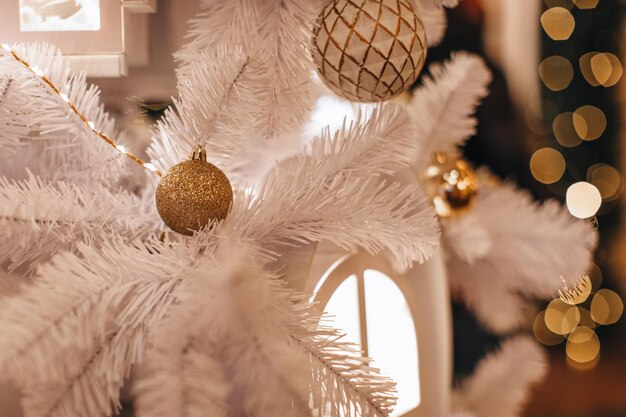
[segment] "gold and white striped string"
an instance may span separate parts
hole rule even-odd
[[[107,143],[118,153],[130,159],[147,170],[159,176],[163,176],[162,172],[155,167],[152,163],[143,161],[143,160],[127,150],[125,146],[117,143],[103,132],[98,129],[93,122],[88,119],[72,102],[69,97],[60,90],[44,73],[40,68],[32,65],[22,57],[12,48],[7,44],[1,42],[0,47],[10,55],[14,59],[42,81],[58,96],[66,103],[71,111],[77,115],[80,119],[90,130]]]

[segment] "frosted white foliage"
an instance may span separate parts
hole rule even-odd
[[[471,266],[475,261],[486,258],[492,249],[493,245],[489,232],[479,221],[474,213],[470,212],[456,218],[441,220],[442,228],[447,245],[447,249],[454,253],[454,255]]]
[[[0,307],[0,323],[3,333],[12,336],[0,338],[0,369],[4,378],[10,377],[19,384],[26,396],[23,404],[26,416],[43,416],[110,415],[119,408],[119,390],[131,367],[142,354],[147,329],[160,318],[174,300],[172,296],[182,277],[179,261],[162,259],[158,264],[154,264],[154,256],[142,245],[132,246],[114,243],[99,251],[86,245],[80,245],[80,256],[69,253],[60,254],[39,270],[34,283],[22,291],[19,296],[5,300]]]
[[[484,323],[494,331],[503,332],[512,330],[523,317],[520,313],[524,306],[522,294],[547,299],[555,297],[564,280],[571,286],[576,283],[589,267],[597,241],[597,235],[590,223],[573,218],[558,202],[548,201],[542,204],[535,203],[527,192],[519,191],[512,184],[493,185],[486,172],[480,175],[480,192],[469,214],[473,222],[451,220],[442,224],[444,245],[448,254],[447,263],[452,288],[460,292],[469,307],[473,308]],[[481,228],[491,243],[489,251],[481,257],[459,257],[458,253],[466,253],[464,234],[470,241]],[[452,228],[453,234],[448,236],[447,229]]]
[[[34,283],[19,294],[0,305],[0,327],[13,337],[0,339],[0,369],[4,378],[10,377],[25,394],[24,407],[26,416],[107,416],[119,409],[119,389],[135,363],[145,356],[144,379],[135,385],[140,415],[163,415],[156,410],[171,411],[176,415],[194,415],[213,410],[215,414],[272,416],[279,415],[306,415],[311,413],[309,406],[328,412],[331,417],[350,415],[386,416],[395,402],[393,382],[381,377],[348,345],[342,343],[338,332],[321,324],[315,309],[275,277],[264,271],[255,250],[233,237],[221,236],[224,243],[218,245],[211,235],[197,235],[189,240],[146,245],[114,242],[99,250],[81,244],[79,255],[64,252],[40,269]]]
[[[426,33],[426,38],[428,46],[432,47],[438,45],[444,37],[447,25],[447,21],[445,9],[431,0],[414,0],[417,12],[423,23]]]
[[[202,3],[204,11],[192,24],[189,36],[194,38],[177,56],[182,64],[179,74],[187,72],[190,64],[197,60],[200,52],[214,49],[218,46],[232,48],[242,48],[247,64],[232,90],[241,89],[248,94],[238,94],[243,103],[251,100],[252,106],[243,106],[238,113],[246,122],[230,126],[246,133],[255,133],[265,138],[275,138],[299,128],[311,111],[315,98],[315,89],[310,75],[313,70],[310,51],[310,39],[313,25],[320,9],[317,1],[283,0],[209,0]]]
[[[13,270],[25,265],[32,273],[32,266],[47,260],[55,253],[66,250],[73,252],[83,242],[98,245],[113,238],[124,238],[130,241],[137,238],[144,238],[158,230],[159,222],[152,204],[148,206],[138,197],[125,191],[115,192],[98,184],[94,184],[89,187],[73,185],[61,181],[47,182],[29,173],[27,179],[19,181],[13,181],[0,176],[0,226],[4,230],[0,237],[0,265],[9,260],[8,268]]]
[[[240,120],[241,104],[233,108],[233,101],[241,102],[236,96],[250,93],[237,90],[237,83],[248,64],[248,59],[238,50],[221,49],[211,56],[208,52],[202,52],[201,57],[188,64],[187,72],[179,75],[178,85],[179,95],[174,101],[174,106],[166,110],[164,118],[158,122],[156,134],[148,152],[154,165],[165,172],[174,165],[188,158],[192,148],[197,145],[204,145],[212,160],[223,168],[221,161],[235,158],[243,140],[242,136],[228,132],[231,126],[238,126],[246,121]]]
[[[0,48],[0,80],[4,80],[0,85],[0,175],[7,175],[13,178],[25,178],[27,169],[37,175],[52,179],[66,179],[75,182],[87,181],[92,182],[101,178],[114,183],[124,172],[128,165],[108,144],[97,138],[79,118],[72,114],[67,104],[42,81],[14,59],[4,50]],[[35,68],[41,70],[76,106],[91,121],[101,130],[114,137],[119,138],[112,119],[104,110],[99,101],[100,92],[96,86],[86,84],[84,75],[73,74],[57,49],[49,45],[35,44],[21,44],[14,47],[19,54]]]
[[[286,0],[262,0],[260,4],[261,18],[258,41],[258,58],[266,70],[269,82],[259,86],[255,91],[260,110],[264,110],[253,126],[267,138],[273,138],[300,127],[311,110],[315,100],[313,83],[311,78],[312,66],[310,47],[310,40],[313,24],[319,13],[314,1]]]
[[[303,244],[313,241],[328,240],[345,249],[363,248],[372,253],[389,251],[400,269],[428,259],[438,244],[438,228],[432,211],[418,186],[387,183],[380,178],[382,174],[391,175],[408,165],[413,131],[405,113],[400,107],[384,106],[374,111],[370,118],[362,124],[360,119],[331,136],[328,130],[313,143],[310,153],[297,156],[280,163],[269,173],[262,189],[252,197],[243,197],[233,205],[235,214],[225,224],[242,235],[260,242],[266,247]]]
[[[190,42],[174,55],[178,60],[188,64],[198,58],[198,54],[209,50],[222,48],[226,46],[240,46],[247,52],[253,48],[257,40],[257,33],[256,29],[260,23],[259,0],[202,0],[200,6],[202,11],[193,19],[189,23],[188,37],[191,38]]]
[[[518,417],[529,395],[529,389],[543,378],[547,372],[547,362],[544,351],[530,337],[518,336],[504,342],[498,351],[490,355],[479,363],[474,375],[463,381],[459,389],[455,394],[454,415],[459,417],[467,415],[475,417]]]
[[[421,86],[415,92],[410,106],[410,110],[417,128],[417,144],[415,165],[420,171],[424,169],[430,161],[433,153],[450,151],[474,134],[477,122],[473,115],[480,100],[488,94],[487,87],[491,80],[491,74],[482,59],[476,56],[460,52],[456,52],[446,64],[433,64],[430,68],[430,77],[423,77]]]

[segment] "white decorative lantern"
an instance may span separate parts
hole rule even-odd
[[[125,0],[121,1],[99,0],[13,0],[3,2],[2,13],[0,13],[0,41],[5,43],[36,42],[47,42],[60,48],[71,63],[74,71],[82,71],[92,77],[118,77],[127,75],[129,65],[146,65],[148,61],[148,21],[145,13],[156,12],[156,0]]]
[[[383,256],[375,257],[363,252],[350,254],[332,245],[321,243],[282,255],[289,260],[282,268],[291,286],[306,293],[311,293],[321,309],[334,317],[336,327],[346,332],[348,340],[360,346],[365,355],[372,358],[375,366],[398,383],[398,404],[393,416],[420,417],[443,416],[448,414],[452,371],[450,298],[444,264],[440,252],[423,265],[417,265],[405,274],[396,274]],[[301,265],[310,265],[309,269],[301,270]]]

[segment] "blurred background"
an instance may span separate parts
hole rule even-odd
[[[626,326],[622,318],[626,279],[626,217],[623,173],[626,169],[626,145],[620,118],[626,113],[626,85],[623,80],[626,2],[619,0],[463,0],[458,8],[448,12],[449,28],[443,44],[429,51],[429,62],[445,60],[453,50],[468,50],[486,58],[495,75],[490,94],[478,112],[480,123],[477,135],[468,142],[465,155],[476,165],[488,165],[500,177],[514,181],[541,199],[555,198],[565,203],[573,216],[594,222],[602,239],[589,278],[570,305],[556,299],[548,303],[537,303],[537,310],[529,315],[527,329],[548,349],[551,367],[547,380],[535,389],[523,415],[530,417],[626,417]],[[139,149],[149,141],[151,127],[176,94],[173,53],[183,45],[188,21],[197,11],[197,0],[121,0],[131,12],[118,24],[125,36],[107,34],[84,43],[70,54],[77,67],[93,75],[90,80],[101,87],[104,103],[120,119]],[[457,299],[454,304],[454,355],[455,381],[471,373],[479,359],[499,345],[498,337],[483,332]],[[46,31],[63,18],[78,26],[92,24],[81,17],[78,6],[89,6],[93,0],[55,2],[20,0],[30,13],[23,18],[22,32],[37,31],[37,21],[46,22]],[[100,3],[103,22],[119,13],[119,5]],[[0,35],[6,38],[18,29],[3,23],[10,13],[0,16]],[[49,38],[67,53],[66,36]],[[74,39],[68,48],[77,47]]]

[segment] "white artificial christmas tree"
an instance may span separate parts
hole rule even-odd
[[[137,416],[387,416],[394,407],[394,386],[322,319],[305,296],[288,287],[275,262],[295,248],[324,240],[349,252],[359,249],[386,256],[399,272],[431,258],[441,242],[453,290],[460,292],[487,327],[507,334],[520,324],[526,296],[554,296],[564,280],[573,286],[584,272],[596,241],[589,224],[574,220],[554,202],[540,207],[510,185],[495,184],[486,172],[479,175],[480,189],[475,202],[465,214],[439,222],[420,184],[399,183],[395,177],[404,170],[424,171],[435,152],[452,152],[475,132],[473,111],[486,94],[490,76],[481,59],[459,52],[447,63],[432,67],[407,107],[392,103],[361,107],[356,120],[335,131],[326,127],[311,141],[304,132],[314,104],[324,90],[312,77],[311,38],[318,16],[329,0],[203,0],[204,12],[191,22],[191,42],[177,54],[179,95],[156,128],[147,161],[129,159],[129,148],[98,101],[98,90],[70,71],[59,52],[49,45],[3,45],[0,55],[0,264],[6,271],[0,295],[0,380],[19,388],[25,416],[109,416],[120,409],[120,390],[129,377]],[[154,207],[157,180],[200,144],[211,162],[223,170],[233,185],[234,201],[225,221],[211,223],[188,238],[167,230]],[[505,342],[501,352],[485,360],[474,377],[461,386],[450,412],[478,417],[515,414],[529,384],[537,381],[545,368],[540,350],[528,339]],[[445,10],[456,1],[414,0],[413,8],[423,21],[429,46],[438,43],[445,30]],[[525,359],[526,373],[513,373],[513,363]]]

